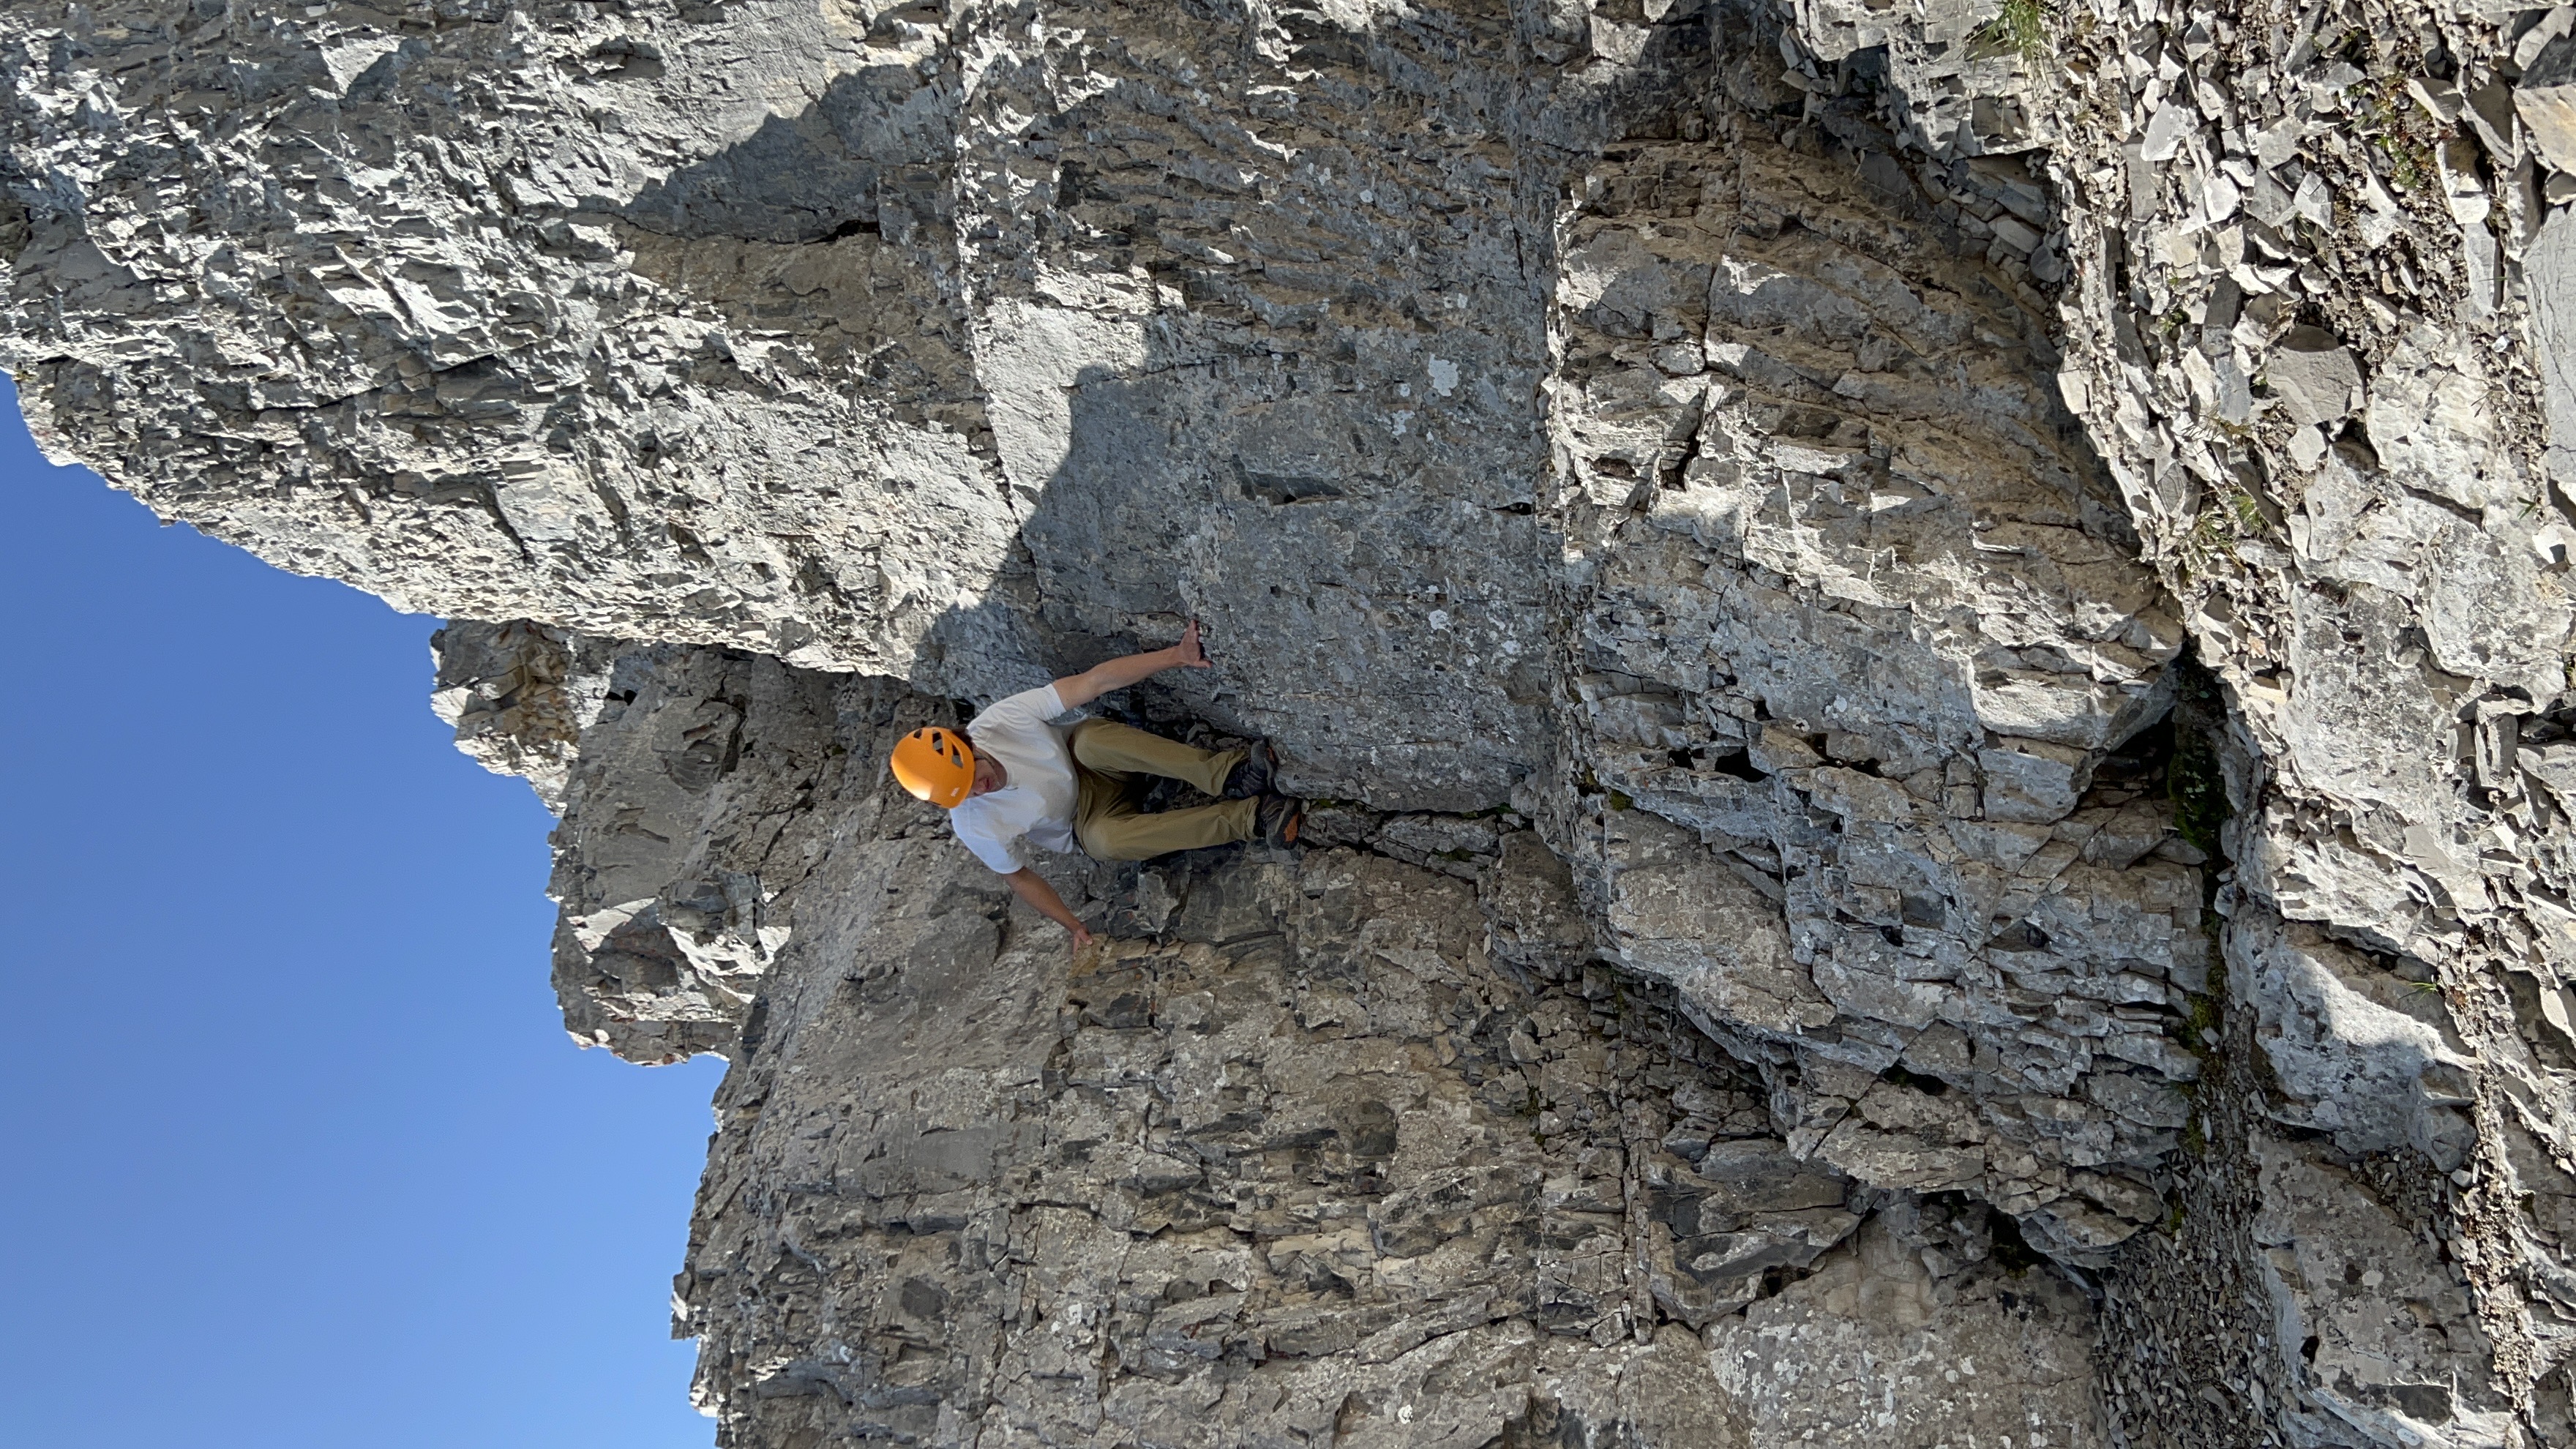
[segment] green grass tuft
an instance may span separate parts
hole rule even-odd
[[[2047,16],[2043,0],[2002,0],[2001,12],[1970,36],[1971,54],[1981,58],[2010,54],[2035,64],[2045,61],[2054,51],[2047,30]]]
[[[2180,564],[2186,578],[2212,573],[2222,558],[2234,558],[2241,541],[2264,538],[2271,532],[2271,524],[2261,504],[2243,488],[2230,486],[2214,494],[2179,541]]]

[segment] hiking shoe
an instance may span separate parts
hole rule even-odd
[[[1302,824],[1302,801],[1279,795],[1266,795],[1261,798],[1256,815],[1257,835],[1263,843],[1275,846],[1291,846],[1296,843]]]
[[[1231,771],[1222,793],[1222,799],[1233,800],[1253,798],[1268,792],[1276,765],[1276,755],[1268,740],[1256,740],[1248,749],[1246,758]]]

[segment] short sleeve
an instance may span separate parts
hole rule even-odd
[[[970,739],[985,730],[1022,731],[1043,727],[1047,722],[1067,712],[1055,687],[1050,683],[999,700],[976,716],[966,727]]]

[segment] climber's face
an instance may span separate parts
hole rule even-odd
[[[972,781],[968,796],[979,796],[1005,787],[1008,783],[1007,772],[999,763],[988,755],[979,753],[975,758]]]

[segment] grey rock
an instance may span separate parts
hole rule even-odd
[[[2530,294],[2535,358],[2539,365],[2543,405],[2547,422],[2549,472],[2562,497],[2576,498],[2576,218],[2563,211],[2551,218],[2525,254],[2525,275]]]
[[[2197,121],[2188,105],[2170,101],[2157,109],[2148,120],[2142,154],[2149,163],[2171,162]]]
[[[0,350],[45,446],[266,559],[446,614],[435,705],[479,760],[528,777],[558,813],[556,985],[574,1035],[644,1061],[714,1050],[734,1059],[679,1297],[723,1443],[1766,1443],[2568,1443],[2562,1324],[2576,1320],[2576,860],[2569,847],[2569,420],[2560,12],[2043,13],[2031,38],[1976,4],[1346,6],[1211,16],[1086,3],[931,11],[756,1],[676,10],[180,11],[132,3],[1,13]],[[1173,734],[1277,737],[1287,785],[1318,798],[1305,856],[1235,849],[1133,867],[1044,863],[1111,943],[1076,964],[878,768],[900,729],[1176,633],[1195,615],[1219,664],[1101,706]],[[2396,97],[2435,33],[2458,79]]]
[[[2281,338],[2279,348],[2264,364],[2264,379],[2292,422],[2303,427],[2336,422],[2351,412],[2361,381],[2360,367],[2353,355],[2332,333],[2318,327],[2297,327]]]
[[[2447,126],[2459,118],[2464,102],[2456,81],[2432,76],[2414,76],[2407,80],[2407,91],[2436,123]]]
[[[682,1326],[702,1339],[701,1393],[728,1443],[1013,1432],[1070,1442],[1240,1443],[1299,1433],[1488,1439],[1510,1424],[1692,1447],[1783,1443],[1761,1420],[1780,1371],[1719,1360],[1653,1317],[1713,1322],[1830,1251],[1863,1222],[1844,1179],[1761,1136],[1759,1097],[1663,997],[1519,980],[1474,943],[1477,889],[1418,867],[1342,849],[1292,856],[1210,852],[1161,867],[1181,905],[1162,936],[1121,940],[1069,963],[1058,932],[1021,910],[909,810],[878,810],[844,784],[821,809],[839,820],[796,908],[810,922],[773,964],[722,1091],[707,1193],[678,1290]],[[2033,1323],[2004,1310],[1990,1289],[1941,1300],[1934,1328],[2015,1335],[2053,1362],[2081,1360],[2082,1307]],[[1119,911],[1129,873],[1067,861],[1048,866],[1075,901]],[[1921,1410],[1933,1433],[1966,1433],[1992,1406],[1968,1394]],[[1663,1146],[1668,1124],[1690,1120],[1716,1137],[1690,1162]],[[856,709],[872,747],[912,717],[900,704]],[[1895,1393],[1904,1372],[1855,1361],[1853,1384]],[[2058,1392],[1999,1375],[1995,1393]],[[1950,1275],[1963,1287],[1994,1276],[1963,1262]]]
[[[2527,73],[2533,69],[2545,48],[2576,29],[2576,6],[2560,5],[2549,9],[2515,39],[2511,52],[2512,61],[2516,68]]]
[[[2249,907],[2231,919],[2228,935],[2230,986],[2254,1017],[2254,1032],[2288,1101],[2278,1115],[2298,1126],[2331,1133],[2340,1148],[2357,1155],[2413,1146],[2445,1171],[2458,1167],[2474,1134],[2456,1109],[2468,1103],[2469,1062],[2437,992],[2394,976],[2315,932]]]
[[[523,621],[495,626],[460,620],[433,634],[431,642],[436,667],[431,699],[433,713],[456,732],[457,747],[494,772],[525,778],[554,812],[561,813],[568,774],[575,761],[582,730],[597,718],[606,698],[613,645]]]
[[[1755,1444],[1935,1443],[1947,1421],[2016,1425],[2017,1440],[2082,1449],[2102,1443],[2089,1363],[2067,1355],[2063,1325],[2090,1317],[2081,1293],[2060,1280],[2015,1280],[1994,1265],[1939,1279],[1925,1265],[1937,1257],[1875,1222],[1847,1249],[1788,1291],[1709,1332],[1709,1358],[1719,1378],[1762,1426]],[[1914,1387],[1893,1400],[1869,1403],[1842,1386],[1890,1372]]]
[[[2576,36],[2562,32],[2527,63],[2513,90],[2514,109],[2531,136],[2533,147],[2548,164],[2560,172],[2576,172]]]
[[[561,908],[554,944],[554,980],[569,1032],[584,1045],[603,1045],[633,1060],[655,1062],[729,1048],[779,952],[792,937],[796,891],[806,884],[833,830],[849,827],[816,803],[844,790],[867,797],[862,822],[888,810],[918,816],[908,799],[883,788],[877,760],[851,749],[849,712],[875,724],[888,718],[901,693],[844,686],[761,657],[668,647],[624,654],[610,671],[600,715],[584,729],[555,836],[557,864],[548,889]]]
[[[2304,1152],[2265,1140],[2256,1146],[2265,1206],[2253,1229],[2264,1251],[2260,1268],[2283,1334],[2299,1333],[2315,1380],[2288,1419],[2310,1441],[2396,1446],[2429,1442],[2450,1445],[2510,1442],[2512,1412],[2495,1392],[2479,1360],[2482,1335],[2460,1267],[2429,1251],[2403,1218],[2361,1182]]]

